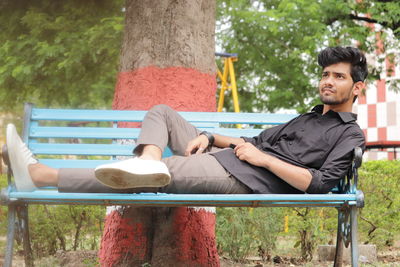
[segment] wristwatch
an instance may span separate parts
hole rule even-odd
[[[199,135],[205,135],[208,139],[209,142],[208,147],[209,148],[213,146],[215,139],[212,133],[206,131],[202,131]]]

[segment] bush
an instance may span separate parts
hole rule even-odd
[[[278,233],[283,230],[283,220],[282,209],[276,208],[242,208],[217,208],[217,223],[216,232],[218,248],[220,254],[228,254],[231,259],[238,261],[244,261],[249,256],[257,253],[264,258],[268,258],[272,250],[275,246]]]
[[[300,249],[300,255],[303,260],[310,261],[313,259],[313,255],[318,244],[327,243],[334,243],[333,239],[337,236],[332,235],[332,233],[336,233],[337,225],[337,210],[330,208],[312,208],[309,207],[305,208],[287,208],[286,210],[287,214],[290,214],[289,219],[289,234],[296,236],[296,240],[294,247]]]
[[[2,205],[0,205],[0,236],[4,236],[6,235],[7,223],[7,207]],[[7,176],[5,175],[0,175],[0,189],[5,188],[7,185]]]
[[[29,205],[29,225],[32,249],[36,257],[52,255],[58,250],[68,250],[87,249],[94,250],[99,248],[99,244],[104,224],[105,211],[105,207],[101,206],[62,206],[40,205]],[[7,206],[0,206],[0,236],[6,236],[7,226]],[[0,188],[5,188],[7,185],[7,179],[6,175],[0,175]],[[22,244],[16,246],[16,249],[22,249]]]
[[[379,246],[388,245],[393,245],[394,237],[400,233],[400,161],[381,161],[373,161],[365,162],[359,173],[360,178],[359,183],[359,188],[365,193],[365,207],[361,210],[359,215],[360,221],[359,226],[360,236],[364,243],[373,243]]]
[[[400,162],[396,161],[365,161],[359,171],[359,183],[358,188],[364,192],[365,196],[365,207],[360,209],[359,218],[359,230],[360,240],[364,243],[373,243],[379,246],[388,245],[393,245],[394,237],[400,235],[400,196],[398,193],[400,190]],[[330,208],[307,208],[297,209],[288,209],[287,214],[293,214],[291,217],[290,233],[298,235],[298,239],[295,245],[301,248],[301,255],[303,259],[310,260],[315,249],[318,244],[327,243],[335,243],[336,239],[337,223],[337,210]]]
[[[105,214],[105,207],[101,206],[62,206],[40,205],[33,205],[29,206],[30,222],[31,245],[36,257],[41,257],[55,254],[57,250],[72,250],[83,249],[98,250],[100,239],[102,233]]]

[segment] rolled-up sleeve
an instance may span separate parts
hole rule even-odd
[[[316,194],[328,193],[331,189],[337,185],[341,178],[343,178],[346,174],[351,165],[353,153],[355,147],[361,147],[364,152],[365,146],[365,139],[362,131],[352,131],[344,132],[342,136],[334,147],[321,167],[322,168],[316,169],[312,168],[308,169],[312,176],[312,179],[310,184],[305,193]]]

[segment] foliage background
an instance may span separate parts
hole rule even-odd
[[[41,0],[37,1],[11,0],[5,0],[0,3],[0,66],[0,109],[9,111],[22,110],[23,102],[30,102],[40,105],[59,107],[76,107],[89,108],[109,106],[113,97],[114,87],[118,64],[119,49],[122,38],[123,22],[122,1],[91,0],[87,1],[59,1]]]
[[[294,245],[297,249],[298,255],[305,260],[311,260],[319,244],[336,244],[337,216],[336,208],[264,208],[254,209],[255,214],[250,214],[248,209],[228,208],[222,208],[218,210],[217,223],[217,230],[218,246],[222,255],[228,255],[235,260],[241,260],[251,255],[258,255],[267,257],[280,252],[274,250],[279,235],[289,239],[294,238]],[[364,244],[375,244],[380,249],[393,245],[393,243],[400,235],[400,192],[400,161],[365,161],[359,171],[359,188],[365,193],[365,207],[359,210],[359,241]],[[289,232],[284,234],[283,229],[284,222],[283,218],[284,214],[289,216]],[[301,242],[305,242],[305,248],[303,252]],[[264,255],[260,254],[260,246],[263,250]]]
[[[350,0],[217,0],[217,18],[216,37],[218,50],[239,54],[239,60],[235,65],[238,83],[241,109],[245,111],[275,111],[282,108],[296,109],[298,113],[307,110],[318,101],[316,97],[316,87],[319,76],[319,69],[316,63],[316,54],[324,47],[331,45],[357,45],[366,52],[376,52],[376,34],[385,40],[384,53],[395,60],[396,56],[391,49],[399,46],[400,28],[400,1],[390,0],[365,0],[361,2]],[[2,0],[0,4],[0,95],[0,110],[14,111],[22,109],[22,103],[28,101],[40,106],[86,108],[103,108],[111,106],[118,67],[118,61],[123,29],[124,1],[90,0],[86,1],[16,0]],[[378,78],[380,70],[377,64],[371,67],[371,79]],[[365,22],[377,23],[373,31],[365,26]],[[393,89],[399,89],[398,82],[392,81],[390,85]],[[226,98],[227,110],[231,110],[230,98]],[[384,61],[384,56],[375,59],[378,63]]]
[[[400,172],[400,162],[395,160],[393,161],[373,161],[365,163],[360,172],[360,187],[363,191],[365,195],[365,208],[360,211],[360,230],[362,238],[365,243],[372,243],[381,247],[393,245],[395,238],[398,238],[400,233]]]
[[[218,249],[220,255],[229,255],[230,258],[239,261],[244,261],[248,256],[258,254],[264,259],[269,259],[272,252],[276,245],[278,235],[283,229],[282,220],[283,222],[283,209],[275,208],[274,209],[248,208],[238,207],[240,208],[217,208],[217,228],[216,232]]]
[[[217,41],[223,50],[239,53],[239,60],[235,65],[238,83],[241,107],[245,110],[250,111],[267,110],[273,112],[280,108],[295,109],[299,112],[305,112],[319,101],[316,89],[320,73],[316,58],[319,51],[328,46],[353,46],[357,44],[365,52],[376,53],[376,34],[380,35],[385,44],[383,52],[392,57],[399,56],[391,49],[398,47],[398,39],[400,35],[400,1],[349,1],[327,0],[316,1],[300,0],[264,0],[256,1],[234,0],[219,1],[217,29]],[[370,66],[370,80],[379,78],[380,68],[385,56],[373,59],[377,62]],[[372,30],[366,26],[365,21],[381,23]],[[391,89],[399,89],[398,83],[390,83]]]

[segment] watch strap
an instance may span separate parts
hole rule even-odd
[[[205,135],[208,139],[209,142],[208,147],[209,147],[213,146],[215,139],[212,133],[206,131],[202,131],[199,135]]]

